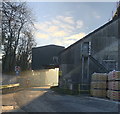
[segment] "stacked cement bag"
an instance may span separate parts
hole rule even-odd
[[[93,75],[92,73],[91,84],[91,95],[97,97],[106,97],[107,95],[107,89],[106,91],[107,87],[107,74],[105,73],[94,73]]]
[[[108,86],[107,97],[114,100],[120,100],[120,71],[113,71],[109,73],[108,76]]]

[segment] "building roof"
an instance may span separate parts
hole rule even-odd
[[[62,51],[59,53],[59,55],[71,48],[75,45],[89,37],[91,35],[97,32],[110,24],[115,21],[119,18],[120,18],[120,16],[118,17],[113,19],[102,26],[90,33],[84,37],[73,44],[66,48]]]
[[[42,48],[51,47],[57,47],[66,48],[63,46],[55,45],[51,44],[53,45],[48,45],[37,47],[31,48],[34,49]]]

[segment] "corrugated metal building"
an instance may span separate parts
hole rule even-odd
[[[115,18],[109,22],[99,28],[86,36],[84,38],[73,44],[61,52],[59,56],[60,62],[60,70],[62,73],[60,77],[60,79],[59,86],[73,90],[78,90],[78,88],[82,91],[87,92],[89,90],[90,86],[90,84],[91,74],[95,72],[108,72],[112,70],[120,70],[120,17],[116,18]]]
[[[32,70],[38,70],[47,68],[51,68],[53,65],[53,67],[57,67],[58,65],[58,60],[57,59],[58,53],[64,49],[64,47],[55,45],[46,45],[48,46],[37,47],[32,49]]]

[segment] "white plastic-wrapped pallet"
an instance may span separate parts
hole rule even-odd
[[[108,77],[107,73],[93,73],[91,79],[91,95],[97,97],[106,97],[107,93],[107,89],[106,91],[107,87],[107,75]]]
[[[108,86],[107,97],[113,100],[118,100],[119,102],[120,98],[120,71],[115,71],[115,70],[111,72],[108,74]]]
[[[114,80],[118,81],[119,80],[120,82],[120,71],[114,71],[116,70],[109,72],[108,77],[108,81],[116,81]]]
[[[91,79],[92,83],[94,81],[107,81],[107,77],[108,79],[107,74],[108,73],[93,73]]]

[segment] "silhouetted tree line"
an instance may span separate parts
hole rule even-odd
[[[114,13],[113,19],[119,18],[120,16],[120,0],[117,2],[117,8],[115,14]]]
[[[32,18],[30,9],[27,6],[25,2],[2,2],[2,49],[3,53],[2,60],[2,71],[5,72],[10,72],[14,71],[16,65],[21,67],[21,70],[26,70],[30,68],[31,56],[32,51],[32,47],[36,45],[35,40],[34,42],[33,31],[34,27],[33,20]]]

